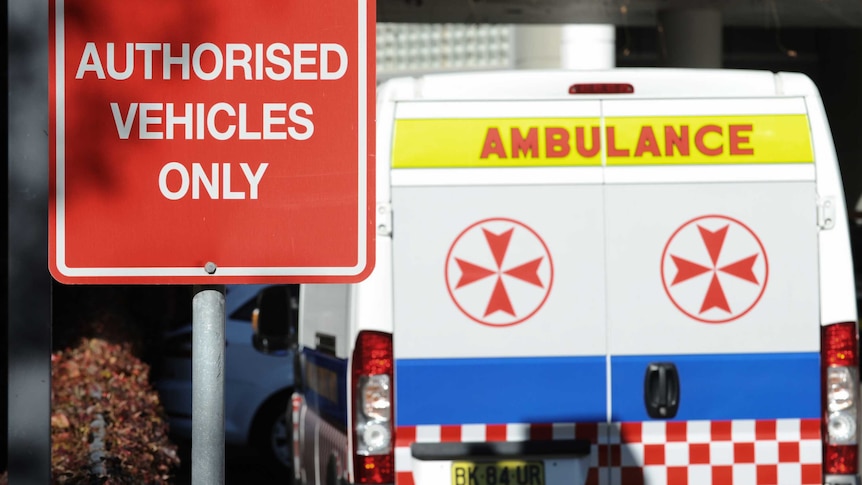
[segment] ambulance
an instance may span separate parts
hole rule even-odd
[[[296,480],[301,484],[496,485],[858,485],[859,344],[853,269],[845,199],[828,122],[815,85],[802,74],[723,70],[619,69],[607,71],[522,71],[433,75],[390,80],[378,87],[376,139],[376,267],[367,281],[352,285],[302,285],[298,295],[299,387],[291,400]]]

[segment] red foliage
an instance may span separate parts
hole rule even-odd
[[[168,438],[168,426],[157,394],[149,384],[149,367],[133,355],[131,344],[110,342],[97,338],[81,339],[77,347],[54,353],[52,357],[52,411],[51,422],[53,482],[59,484],[167,484],[179,462],[177,448]],[[99,448],[101,457],[91,458],[92,447]]]

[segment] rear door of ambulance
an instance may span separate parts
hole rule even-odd
[[[547,132],[561,140],[577,125],[599,128],[600,102],[592,100],[555,102],[464,101],[455,103],[422,101],[400,102],[395,107],[391,174],[393,227],[396,459],[397,483],[422,485],[567,484],[599,483],[599,435],[605,433],[608,416],[607,339],[604,269],[605,257],[601,163],[597,140],[564,158],[551,153],[545,138]]]
[[[821,484],[818,256],[817,198],[810,131],[803,98],[750,98],[735,99],[605,100],[602,105],[608,138],[605,195],[611,412],[610,450],[611,484],[647,484]]]

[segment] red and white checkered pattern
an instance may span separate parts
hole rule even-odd
[[[820,423],[817,419],[645,422],[614,423],[610,425],[589,423],[433,425],[398,427],[396,431],[395,465],[398,485],[414,485],[413,460],[409,450],[412,443],[511,441],[568,439],[585,439],[593,443],[590,458],[590,468],[585,485],[812,485],[822,483],[822,451]]]
[[[822,451],[820,421],[816,419],[780,419],[776,420],[757,420],[613,423],[609,428],[607,455],[599,458],[600,466],[610,466],[610,484],[632,485],[651,484],[684,485],[811,485],[822,483]]]

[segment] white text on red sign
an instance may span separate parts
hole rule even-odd
[[[341,79],[348,70],[348,57],[345,48],[337,43],[296,43],[291,46],[284,43],[261,44],[228,43],[221,46],[206,42],[193,47],[188,43],[126,43],[120,47],[124,54],[118,55],[118,46],[110,42],[103,46],[88,41],[81,55],[75,78],[79,80],[94,76],[99,80],[123,81],[134,78],[146,80],[255,81],[332,81]],[[308,102],[275,100],[251,107],[246,103],[206,103],[110,102],[110,112],[119,140],[171,140],[176,139],[222,141],[233,140],[309,140],[314,133],[313,108]],[[168,160],[158,174],[158,189],[167,200],[178,200],[190,195],[193,200],[205,195],[212,199],[258,199],[260,182],[270,162],[248,163],[213,162],[209,171],[199,161],[183,162]],[[231,182],[231,175],[242,172],[247,192],[232,189],[238,185]],[[260,123],[249,124],[250,117],[255,117]]]

